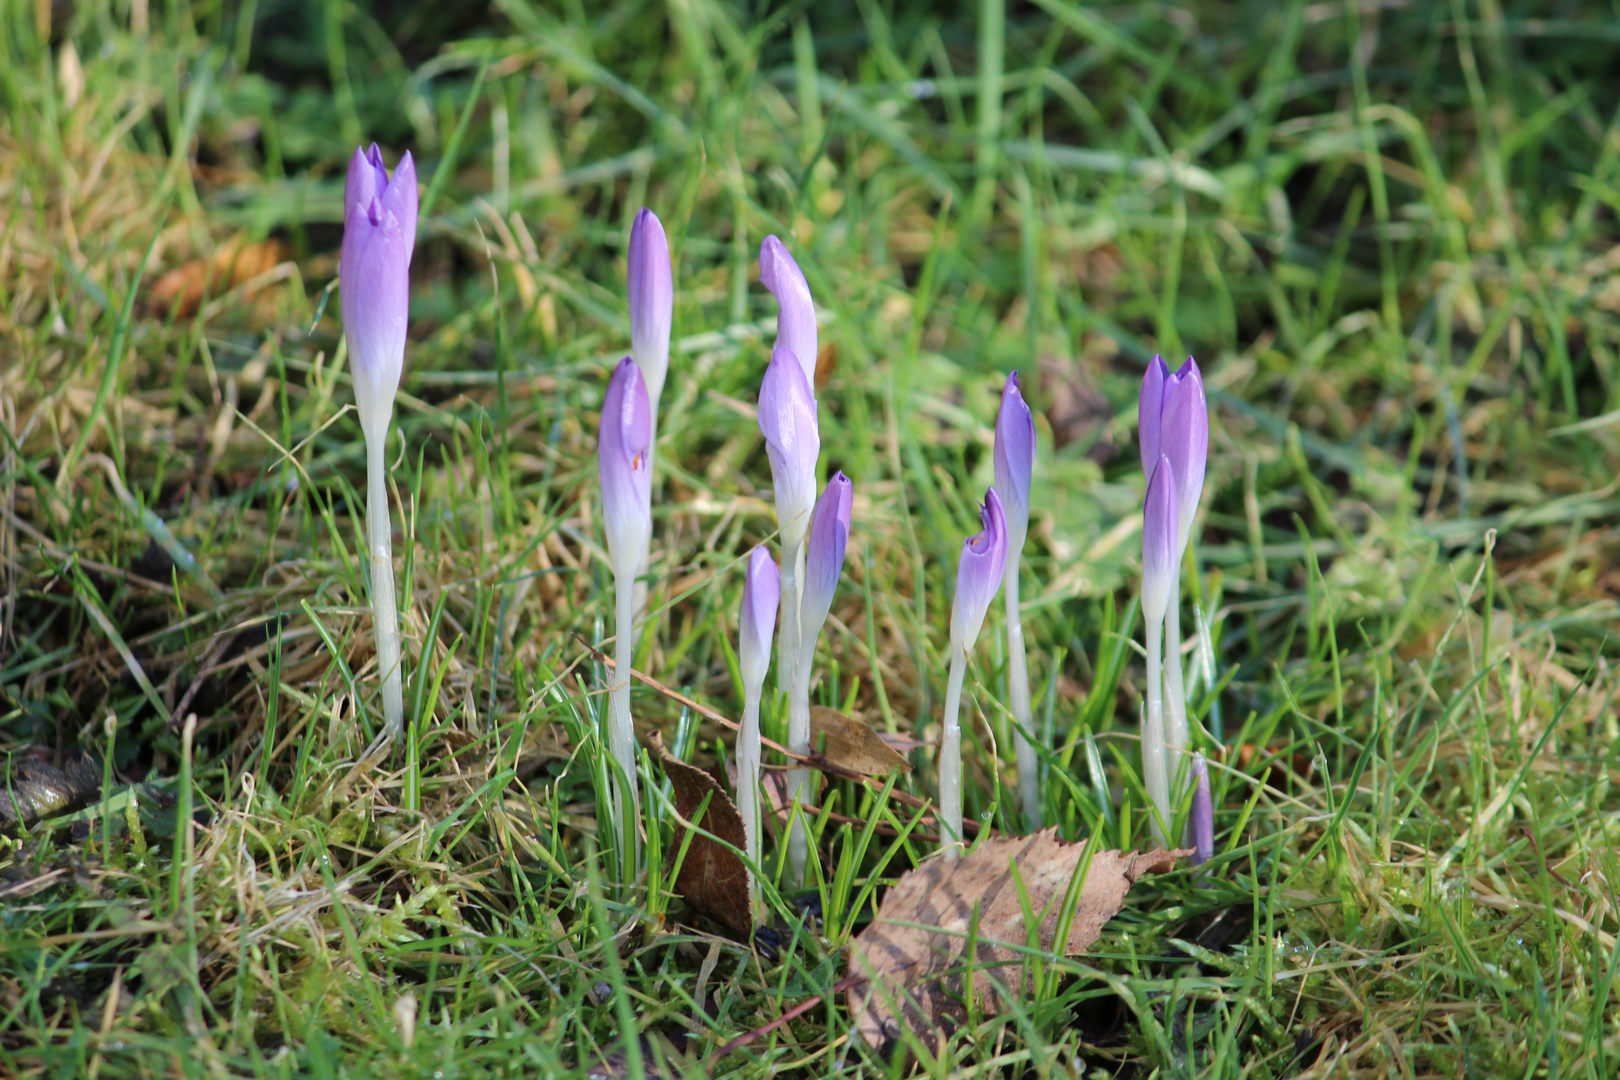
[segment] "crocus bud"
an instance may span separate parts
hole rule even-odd
[[[1143,539],[1142,606],[1149,628],[1160,626],[1168,607],[1172,575],[1177,559],[1178,520],[1177,515],[1177,487],[1173,468],[1167,458],[1161,455],[1148,483],[1144,511]]]
[[[1150,476],[1160,454],[1161,420],[1167,380],[1171,378],[1168,369],[1161,356],[1155,355],[1144,376],[1139,398],[1138,421],[1139,450],[1144,474]]]
[[[669,358],[673,300],[673,286],[670,253],[664,230],[658,217],[650,209],[642,208],[637,214],[631,230],[628,255],[628,298],[631,327],[632,354],[645,379],[650,404],[656,410],[665,380]]]
[[[614,369],[604,397],[598,440],[599,466],[608,549],[616,573],[633,573],[650,532],[650,477],[651,411],[643,375],[632,359],[626,356]]]
[[[765,546],[758,546],[751,551],[745,579],[739,622],[739,661],[745,688],[762,686],[769,667],[774,626],[780,598],[780,577],[777,565]]]
[[[816,506],[809,533],[806,554],[806,574],[801,607],[801,647],[807,655],[812,655],[815,643],[829,611],[842,569],[851,526],[853,483],[839,470],[828,482]]]
[[[777,347],[761,385],[758,412],[760,429],[765,439],[773,477],[778,520],[784,551],[795,551],[805,534],[815,500],[817,463],[820,449],[817,405],[804,372],[795,356],[788,349]]]
[[[1205,759],[1203,753],[1195,753],[1192,762],[1192,773],[1195,783],[1190,816],[1190,830],[1195,850],[1192,865],[1200,865],[1210,860],[1214,854],[1214,839],[1212,793]]]
[[[982,531],[964,541],[958,567],[957,586],[952,615],[952,640],[964,650],[970,649],[976,640],[989,607],[1001,585],[1008,551],[1007,525],[1002,501],[996,489],[991,486],[981,510]]]
[[[345,189],[345,225],[340,257],[341,309],[360,420],[369,440],[373,434],[385,434],[402,370],[409,308],[409,271],[417,225],[418,197],[414,164],[409,151],[401,158],[391,181],[375,143],[368,150],[357,149],[351,159]]]
[[[1005,382],[996,426],[993,456],[996,489],[1002,500],[1007,524],[1009,550],[1015,553],[1021,551],[1028,528],[1030,488],[1035,451],[1035,431],[1031,412],[1021,395],[1018,372],[1012,371]]]
[[[801,270],[782,242],[774,235],[765,237],[760,250],[760,282],[776,297],[779,307],[775,351],[787,350],[798,360],[813,397],[818,353],[816,316],[809,288]]]
[[[1209,432],[1207,402],[1200,371],[1190,356],[1187,361],[1167,382],[1160,423],[1160,452],[1168,458],[1174,470],[1179,498],[1177,548],[1178,554],[1185,550],[1201,496],[1206,470]]]

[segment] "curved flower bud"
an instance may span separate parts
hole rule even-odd
[[[633,573],[650,530],[650,478],[651,412],[643,375],[632,359],[626,356],[615,368],[604,396],[598,440],[599,468],[603,499],[603,510],[609,553],[616,573]]]
[[[1035,453],[1035,430],[1031,412],[1021,394],[1018,371],[1012,371],[1005,382],[996,426],[993,456],[995,487],[1003,502],[1007,525],[1009,551],[1016,553],[1022,550],[1028,527],[1031,479]]]
[[[1177,486],[1173,467],[1166,456],[1161,455],[1148,483],[1145,502],[1143,532],[1142,606],[1150,634],[1162,623],[1169,603],[1172,575],[1177,561],[1178,507]]]
[[[801,649],[804,655],[813,655],[814,645],[828,614],[843,566],[851,525],[853,486],[848,477],[840,470],[828,482],[816,506],[809,533],[806,556],[806,574],[801,607]]]
[[[739,662],[745,687],[754,692],[763,684],[769,667],[773,634],[780,597],[780,577],[777,565],[766,548],[762,545],[754,548],[750,554],[743,591],[739,621]]]
[[[1174,470],[1179,498],[1177,546],[1178,557],[1185,550],[1201,497],[1206,471],[1209,435],[1207,402],[1201,374],[1195,361],[1191,357],[1167,382],[1160,427],[1160,450],[1169,460]]]
[[[965,651],[971,648],[976,640],[989,607],[1001,585],[1008,551],[1007,525],[1002,501],[995,487],[990,487],[981,510],[982,531],[965,540],[959,561],[956,594],[953,607],[951,628],[952,642]]]
[[[645,206],[638,212],[631,230],[628,254],[628,299],[631,327],[632,354],[644,377],[651,406],[656,411],[664,384],[668,365],[674,294],[670,253],[665,232],[657,215]]]
[[[345,223],[340,259],[340,304],[361,424],[368,434],[385,434],[403,365],[409,307],[409,271],[417,225],[418,199],[414,162],[409,151],[401,158],[391,181],[375,143],[368,149],[357,149],[351,159],[345,189]]]
[[[760,390],[758,417],[772,471],[778,519],[784,551],[794,551],[805,535],[815,498],[816,468],[820,449],[817,404],[798,360],[788,349],[778,347],[765,373]]]
[[[1150,475],[1160,455],[1161,420],[1167,380],[1171,377],[1161,356],[1155,355],[1144,375],[1139,398],[1138,423],[1139,450],[1144,474]]]
[[[1192,774],[1195,784],[1191,806],[1189,827],[1195,851],[1191,865],[1201,865],[1214,857],[1214,835],[1212,795],[1205,756],[1201,753],[1195,753],[1192,762]]]
[[[804,373],[813,397],[818,356],[816,315],[809,288],[800,268],[783,243],[773,234],[762,241],[759,260],[761,283],[776,297],[779,307],[775,351],[786,349],[796,358]]]

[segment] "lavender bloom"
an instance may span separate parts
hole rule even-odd
[[[751,551],[745,579],[739,622],[739,662],[745,687],[757,687],[763,684],[770,663],[771,645],[780,597],[780,576],[776,563],[765,546],[758,546]]]
[[[1190,816],[1190,829],[1195,850],[1191,865],[1197,866],[1209,861],[1214,855],[1214,836],[1212,795],[1205,757],[1202,753],[1195,753],[1192,760],[1192,773],[1195,783]]]
[[[781,241],[772,234],[762,242],[759,259],[760,281],[778,300],[778,334],[775,346],[776,352],[785,349],[798,360],[813,398],[818,357],[816,316],[809,288],[800,268]]]
[[[650,489],[649,454],[652,430],[651,412],[643,374],[631,358],[625,357],[615,368],[604,397],[598,441],[600,477],[603,495],[603,509],[609,552],[616,574],[633,574],[650,530]]]
[[[778,347],[767,369],[761,387],[758,412],[760,429],[765,439],[773,477],[778,520],[784,552],[795,551],[805,535],[815,498],[817,460],[820,446],[817,404],[797,358],[786,348]]]
[[[631,230],[628,255],[628,297],[631,326],[632,354],[646,381],[648,399],[655,413],[664,386],[669,356],[674,292],[670,254],[665,232],[657,215],[643,207],[637,214]]]
[[[1144,474],[1150,477],[1160,455],[1161,419],[1167,382],[1172,378],[1161,356],[1155,355],[1144,376],[1139,398],[1138,421],[1139,450]]]
[[[1167,458],[1161,455],[1148,483],[1144,513],[1143,539],[1142,606],[1150,633],[1155,633],[1163,620],[1170,601],[1170,585],[1176,562],[1176,547],[1178,532],[1177,509],[1177,486],[1173,468]]]
[[[807,543],[805,580],[800,612],[801,632],[801,665],[808,666],[813,655],[814,646],[829,611],[842,569],[851,526],[853,487],[848,477],[839,470],[828,482],[815,508]]]
[[[985,503],[981,508],[982,531],[965,540],[959,562],[956,593],[952,615],[952,639],[964,653],[975,643],[990,605],[1002,583],[1008,549],[1007,526],[1002,500],[993,486],[988,490]]]
[[[345,225],[340,257],[341,307],[361,424],[368,431],[385,435],[402,370],[409,306],[409,271],[417,225],[418,199],[414,162],[409,151],[401,158],[391,181],[375,143],[368,150],[357,149],[351,159],[345,187]]]
[[[1195,361],[1191,357],[1167,382],[1161,413],[1159,449],[1169,459],[1175,473],[1179,498],[1177,547],[1178,559],[1186,547],[1201,496],[1207,463],[1209,433],[1207,403],[1200,372]]]
[[[1031,412],[1021,393],[1018,371],[1012,371],[1005,383],[996,425],[993,455],[995,486],[1003,502],[1008,534],[1008,548],[1013,553],[1020,552],[1027,534],[1031,481],[1035,452],[1035,430]]]

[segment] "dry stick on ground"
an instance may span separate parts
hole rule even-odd
[[[790,1022],[821,1003],[826,997],[833,997],[848,990],[857,983],[868,981],[865,975],[851,975],[844,978],[830,988],[826,995],[816,995],[797,1005],[773,1021],[737,1037],[716,1050],[708,1059],[707,1068],[711,1076],[717,1063],[730,1054],[745,1047],[759,1038]]]
[[[875,791],[882,791],[884,784],[877,778],[864,776],[842,767],[818,753],[803,755],[795,753],[778,743],[762,737],[762,745],[785,755],[792,761],[804,764],[838,778],[864,783]],[[734,731],[740,730],[740,725],[735,721],[632,668],[631,673],[633,678],[699,714]],[[891,797],[906,805],[930,811],[929,816],[937,821],[931,802],[897,789],[890,790]],[[612,659],[576,635],[576,639],[595,659],[613,669],[615,665]],[[976,835],[982,830],[978,822],[964,821],[964,833]]]

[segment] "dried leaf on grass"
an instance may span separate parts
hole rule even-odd
[[[148,303],[154,310],[166,314],[178,302],[176,317],[183,319],[192,316],[209,296],[218,296],[271,270],[289,257],[289,248],[276,237],[259,243],[248,243],[243,235],[218,246],[211,257],[196,258],[166,273],[153,284],[148,295]]]
[[[860,1034],[873,1047],[885,1048],[901,1036],[903,1022],[920,1034],[954,1026],[965,1018],[963,984],[968,936],[977,916],[973,992],[983,1008],[996,1012],[999,997],[1018,985],[1030,942],[1018,887],[1011,870],[1015,865],[1039,925],[1040,949],[1052,953],[1062,903],[1087,846],[1058,840],[1054,828],[1027,837],[986,839],[973,853],[954,861],[937,859],[907,873],[888,891],[873,922],[853,940],[848,974],[865,978],[849,990],[848,1003]],[[1097,851],[1091,858],[1062,953],[1080,955],[1098,939],[1105,924],[1119,911],[1131,886],[1145,873],[1168,871],[1191,850],[1142,852]]]
[[[867,724],[828,707],[811,706],[811,748],[820,753],[827,762],[862,776],[887,776],[897,772],[911,772],[912,766]]]
[[[721,838],[741,851],[746,848],[746,835],[739,811],[710,774],[670,755],[659,734],[654,732],[650,741],[671,782],[676,810],[683,820],[705,831],[691,831],[691,841],[676,878],[676,889],[691,907],[715,919],[746,940],[752,935],[751,881],[740,856],[703,832]],[[681,838],[678,834],[671,858],[678,856]]]

